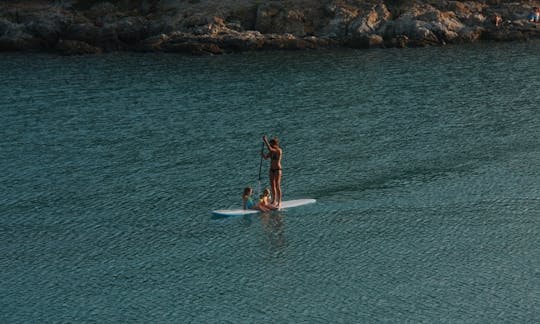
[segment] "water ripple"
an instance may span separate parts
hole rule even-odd
[[[0,106],[0,176],[1,298],[3,322],[188,322],[193,323],[358,322],[538,322],[539,236],[539,120],[535,91],[540,85],[532,66],[539,66],[536,42],[526,43],[376,51],[340,51],[251,53],[213,57],[126,54],[80,57],[59,57],[47,55],[3,54]],[[283,187],[286,199],[315,197],[318,203],[281,212],[226,218],[212,218],[210,209],[240,207],[242,188],[258,185],[262,134],[279,135],[284,151]],[[268,161],[262,162],[262,186],[267,186]]]

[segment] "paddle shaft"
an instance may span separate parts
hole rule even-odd
[[[258,183],[258,187],[259,195],[261,192],[261,175],[263,159],[264,147],[265,143],[264,142],[262,143],[261,154],[260,165],[259,170]]]
[[[262,164],[263,160],[264,146],[264,142],[263,141],[261,151],[261,155],[259,171],[259,175],[258,178],[260,182],[261,179]]]

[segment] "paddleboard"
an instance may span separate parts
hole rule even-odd
[[[261,211],[256,210],[232,209],[224,209],[220,210],[215,210],[211,212],[213,214],[217,216],[239,216],[259,213]],[[314,199],[297,199],[293,200],[283,201],[281,209],[276,211],[281,211],[285,209],[302,206],[308,204],[314,203],[317,201]]]

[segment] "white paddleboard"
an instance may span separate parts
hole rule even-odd
[[[314,199],[295,199],[297,200],[293,200],[283,201],[282,204],[281,209],[291,208],[300,206],[308,204],[314,203],[317,201]]]
[[[220,210],[215,210],[211,213],[217,216],[239,216],[251,214],[255,214],[260,212],[259,210],[255,210],[233,209],[224,209]],[[282,201],[282,206],[280,210],[284,210],[284,209],[296,207],[308,204],[314,203],[317,201],[314,199],[298,199],[294,200]]]

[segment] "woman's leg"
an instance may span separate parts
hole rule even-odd
[[[275,177],[275,172],[272,170],[270,170],[269,173],[269,177],[271,189],[271,194],[272,198],[270,203],[273,204],[277,203],[276,202],[276,196]]]
[[[281,171],[277,171],[274,179],[275,183],[276,198],[278,206],[281,207],[282,200],[281,181],[282,175],[282,171],[280,170]]]

